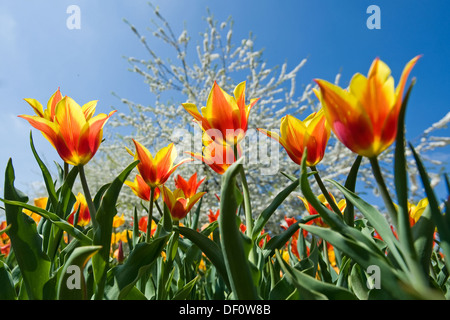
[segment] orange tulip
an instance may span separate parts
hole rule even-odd
[[[133,156],[135,160],[141,160],[137,166],[138,171],[143,179],[149,186],[154,188],[163,184],[167,181],[171,174],[175,171],[177,167],[186,162],[193,159],[185,159],[173,166],[174,161],[177,156],[177,152],[173,143],[172,143],[158,151],[154,158],[148,149],[147,149],[141,144],[133,139],[137,153],[133,154],[128,148],[128,152]]]
[[[47,197],[42,197],[38,198],[35,198],[34,201],[34,205],[40,208],[45,209],[46,209],[46,207],[48,199]],[[36,223],[37,224],[40,222],[41,218],[41,216],[36,213],[32,211],[27,209],[23,209],[23,212],[30,216]]]
[[[97,101],[92,101],[87,103],[81,107],[71,98],[67,96],[58,101],[59,97],[58,90],[54,95],[47,110],[43,111],[41,105],[36,100],[30,99],[26,100],[33,108],[37,114],[36,116],[20,115],[19,117],[26,119],[33,127],[41,131],[46,139],[49,141],[56,150],[61,158],[67,163],[76,166],[86,164],[94,156],[98,149],[102,140],[103,132],[103,127],[108,119],[116,111],[112,111],[107,115],[103,113],[93,117]]]
[[[373,61],[367,77],[358,73],[353,76],[348,89],[346,90],[324,80],[315,80],[319,87],[321,92],[316,92],[323,106],[327,120],[339,140],[348,148],[359,155],[371,158],[375,157],[389,147],[395,139],[397,131],[397,122],[403,99],[403,94],[407,79],[410,73],[420,56],[417,56],[407,63],[401,76],[398,87],[394,89],[394,80],[388,66],[378,58]]]
[[[151,189],[149,185],[145,182],[141,175],[137,174],[133,182],[129,181],[125,181],[125,184],[130,187],[134,194],[138,196],[140,198],[146,201],[150,201]],[[160,189],[156,186],[153,201],[156,201],[159,197],[160,193]]]
[[[76,197],[76,202],[74,205],[72,213],[71,213],[67,219],[68,222],[73,225],[74,221],[74,217],[77,211],[79,210],[78,218],[78,222],[77,225],[84,226],[85,226],[89,223],[91,219],[90,214],[86,200],[83,194],[82,193],[78,193]]]
[[[280,131],[281,135],[262,129],[257,129],[261,132],[279,142],[285,149],[292,161],[299,165],[301,164],[303,154],[306,147],[307,151],[307,157],[306,162],[307,166],[314,166],[321,161],[324,155],[327,143],[330,136],[330,128],[326,121],[323,110],[318,110],[320,111],[310,114],[303,122],[294,117],[289,115],[286,116],[281,119]]]
[[[185,196],[182,189],[175,189],[174,192],[170,191],[166,186],[163,186],[163,199],[169,210],[174,221],[178,221],[184,218],[189,212],[192,208],[200,199],[207,192],[200,192],[190,197]]]
[[[197,181],[197,173],[194,173],[189,179],[187,182],[182,176],[178,175],[177,176],[174,180],[175,180],[175,188],[177,188],[182,189],[185,196],[187,197],[191,197],[196,194],[198,189],[201,184],[205,179],[206,178],[204,178],[199,181]]]
[[[245,81],[237,85],[234,91],[234,98],[221,89],[215,81],[207,100],[206,107],[201,108],[202,115],[200,114],[196,105],[191,103],[183,103],[182,105],[188,113],[194,117],[194,121],[198,123],[202,130],[208,134],[213,130],[216,137],[216,143],[226,143],[232,145],[239,143],[245,136],[248,126],[248,119],[251,108],[254,106],[258,99],[251,99],[249,105],[245,105]]]

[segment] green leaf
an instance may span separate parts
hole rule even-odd
[[[362,160],[362,156],[358,155],[350,170],[349,175],[348,175],[344,186],[349,190],[354,192],[355,190],[357,178],[358,171]],[[352,203],[348,201],[347,200],[347,204],[343,214],[344,218],[344,221],[350,226],[354,226],[354,207]]]
[[[299,179],[298,179],[292,183],[278,194],[267,208],[263,210],[255,222],[255,223],[252,235],[252,239],[255,240],[259,235],[263,229],[265,225],[272,215],[285,199],[298,187],[299,183]]]
[[[419,274],[414,271],[419,269],[411,231],[408,204],[408,189],[407,164],[405,152],[405,117],[408,100],[415,81],[413,81],[409,87],[401,106],[397,124],[397,131],[395,151],[394,162],[394,181],[397,198],[398,224],[398,232],[399,240],[403,250],[402,251],[405,256],[407,262],[410,269],[412,269],[417,282],[421,280],[425,286],[426,279],[428,272],[422,272]]]
[[[258,299],[249,264],[244,249],[240,232],[236,224],[238,204],[235,191],[236,181],[236,176],[242,169],[243,157],[230,166],[222,176],[221,187],[221,194],[219,222],[220,239],[226,268],[233,293],[236,299],[244,299],[253,300]]]
[[[0,260],[0,300],[16,300],[17,298],[16,291],[15,293],[14,283],[8,267],[4,262]]]
[[[36,223],[27,215],[23,213],[21,207],[5,203],[5,211],[7,224],[11,226],[8,232],[13,250],[22,275],[24,284],[29,298],[38,300],[43,299],[43,289],[45,284],[49,278],[50,268],[50,262],[48,256],[42,251],[42,239],[37,232]],[[13,201],[17,201],[21,203],[26,203],[28,198],[14,187],[15,176],[11,158],[9,160],[6,168],[4,194],[6,200]]]
[[[175,228],[178,228],[179,233],[194,243],[206,256],[216,268],[217,270],[222,276],[226,283],[229,288],[231,288],[229,283],[227,271],[221,249],[217,244],[206,235],[198,232],[189,228],[179,226]]]
[[[97,254],[93,256],[92,261],[95,281],[97,286],[96,299],[103,299],[103,293],[109,262],[109,258],[111,242],[112,226],[114,217],[117,213],[116,205],[119,194],[124,183],[130,173],[135,167],[139,161],[134,161],[117,176],[106,191],[101,201],[95,217],[98,224],[96,228],[94,228],[94,235],[93,244],[98,245],[102,247]]]
[[[68,258],[59,272],[57,284],[57,300],[85,300],[89,298],[86,294],[87,293],[86,284],[83,273],[85,265],[90,258],[102,248],[99,246],[84,246],[75,248]]]
[[[400,246],[384,216],[374,207],[362,199],[354,193],[348,190],[337,182],[331,180],[327,180],[331,183],[337,187],[344,195],[361,213],[365,217],[366,217],[371,224],[382,238],[386,244],[389,248],[396,259],[397,263],[402,266],[403,270],[409,270],[405,264],[404,259],[399,248]]]
[[[412,233],[415,249],[417,253],[417,256],[424,274],[428,274],[429,271],[432,252],[433,251],[434,239],[435,225],[431,217],[431,211],[428,205],[419,219],[412,228]]]
[[[177,291],[177,292],[173,298],[170,300],[186,300],[194,287],[199,278],[199,276],[197,276],[186,284],[184,287]]]
[[[301,297],[308,299],[322,299],[324,298],[334,300],[358,300],[351,292],[344,288],[320,281],[290,266],[282,258],[278,250],[276,253],[276,257],[283,270],[288,278],[297,289]]]
[[[46,186],[49,198],[50,201],[54,209],[57,207],[57,197],[55,187],[52,178],[48,169],[40,158],[35,148],[32,136],[32,131],[30,131],[30,144],[32,152],[42,172],[44,180],[44,182]]]
[[[289,227],[283,232],[271,238],[267,243],[263,250],[262,249],[264,258],[265,259],[269,258],[268,257],[273,255],[275,250],[280,249],[284,246],[300,227],[299,226],[300,223],[306,223],[320,216],[318,215],[311,215],[307,217],[300,219],[297,223],[293,224]]]
[[[364,272],[363,272],[358,264],[354,264],[351,270],[349,277],[349,285],[351,289],[360,300],[367,300],[369,297],[369,289],[367,286],[366,278]]]
[[[366,270],[372,266],[378,266],[380,273],[381,289],[388,291],[391,295],[397,299],[423,299],[432,297],[431,299],[439,297],[439,293],[427,290],[420,292],[416,291],[409,283],[407,275],[399,272],[389,263],[386,257],[373,254],[365,244],[354,240],[349,237],[333,230],[329,228],[325,228],[307,225],[301,225],[301,227],[327,241],[353,259],[357,263]]]
[[[63,231],[65,231],[70,235],[76,238],[81,241],[83,245],[91,244],[92,240],[86,235],[65,220],[61,218],[55,214],[39,207],[18,201],[15,201],[3,199],[0,198],[0,200],[9,205],[14,206],[18,208],[24,208],[29,210],[37,214],[46,219]]]
[[[449,218],[444,216],[441,213],[437,199],[435,194],[433,190],[426,170],[420,157],[417,153],[412,145],[410,143],[410,149],[411,149],[417,165],[418,169],[429,203],[432,218],[438,230],[441,239],[440,245],[446,258],[445,260],[448,271],[450,272],[450,225],[444,220]]]
[[[145,274],[160,255],[166,244],[169,238],[169,234],[165,236],[157,238],[150,243],[143,242],[136,245],[128,257],[124,264],[116,266],[109,270],[107,276],[107,285],[105,289],[105,294],[108,300],[117,300],[124,299],[133,289],[138,280]]]

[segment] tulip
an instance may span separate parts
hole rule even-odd
[[[185,196],[182,189],[175,189],[174,192],[170,191],[166,186],[163,186],[163,197],[164,201],[168,208],[174,221],[178,221],[184,218],[189,212],[192,208],[200,199],[207,192],[200,192],[190,197]]]
[[[350,150],[362,156],[372,158],[377,156],[391,145],[396,138],[398,118],[403,99],[403,94],[407,79],[410,73],[420,56],[417,56],[407,63],[401,76],[398,86],[394,88],[394,81],[389,68],[386,64],[377,58],[373,62],[367,77],[358,73],[353,76],[348,89],[343,89],[338,86],[323,80],[315,80],[321,91],[316,92],[323,106],[327,120],[338,139]]]
[[[74,217],[77,211],[79,211],[77,225],[84,226],[85,226],[90,222],[91,218],[90,213],[87,202],[85,197],[82,193],[78,193],[76,197],[76,202],[73,207],[73,211],[72,212],[67,219],[68,222],[73,225],[74,221]]]
[[[102,140],[103,132],[103,127],[106,122],[115,111],[112,111],[107,115],[103,113],[93,117],[97,101],[92,101],[87,103],[81,107],[71,98],[67,96],[58,101],[53,109],[53,105],[59,98],[56,92],[50,105],[50,109],[43,111],[36,100],[27,100],[33,107],[37,114],[36,116],[20,115],[19,117],[26,119],[33,127],[41,131],[46,139],[50,142],[64,162],[75,166],[84,165],[90,161],[97,151]]]
[[[129,186],[135,195],[136,195],[143,200],[148,201],[150,201],[151,191],[151,189],[149,185],[143,180],[142,176],[138,174],[135,178],[133,182],[129,181],[125,181],[125,185]],[[154,194],[153,201],[156,201],[159,197],[160,193],[160,189],[156,186]]]
[[[188,113],[192,115],[195,122],[197,122],[204,132],[208,134],[213,133],[216,137],[216,143],[226,143],[231,145],[235,145],[241,141],[245,136],[248,126],[248,119],[251,108],[254,106],[258,99],[251,99],[249,105],[245,105],[245,88],[246,84],[245,81],[237,85],[234,91],[234,98],[219,87],[215,81],[207,99],[206,107],[201,107],[201,115],[194,103],[183,103],[182,105]]]
[[[134,156],[134,160],[138,160],[140,161],[137,168],[144,181],[152,188],[159,186],[165,183],[178,166],[193,159],[185,159],[174,166],[174,161],[177,156],[177,152],[173,143],[172,143],[158,151],[155,157],[153,157],[149,150],[137,141],[133,139],[137,153],[133,154],[129,149],[127,149],[130,154]]]
[[[177,188],[182,189],[185,196],[187,197],[191,197],[196,194],[198,189],[201,184],[205,179],[206,178],[204,178],[199,181],[197,181],[197,173],[194,173],[189,179],[187,182],[182,176],[178,175],[177,176],[174,180],[175,180],[175,188]]]
[[[300,120],[290,115],[287,115],[281,119],[280,131],[281,135],[262,129],[257,129],[261,132],[279,142],[285,149],[292,161],[299,165],[301,165],[304,149],[307,148],[307,155],[306,164],[311,167],[314,166],[322,160],[328,140],[330,136],[330,128],[325,118],[323,110],[318,110],[320,111],[311,114],[303,121]]]
[[[174,161],[177,156],[177,152],[173,143],[159,150],[154,158],[148,149],[147,149],[140,143],[133,139],[135,145],[136,153],[134,154],[127,148],[128,152],[134,157],[134,160],[139,160],[137,168],[142,178],[150,187],[150,204],[148,214],[148,221],[152,221],[153,209],[153,205],[155,194],[155,189],[166,182],[172,173],[182,164],[193,159],[185,159],[174,166]],[[147,236],[146,240],[149,244],[151,237],[151,232],[150,228],[151,224],[148,224],[147,229]]]

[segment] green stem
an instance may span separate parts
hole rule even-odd
[[[64,162],[64,178],[65,180],[67,176],[69,171],[69,164],[66,162]]]
[[[244,207],[246,226],[246,233],[248,237],[252,238],[253,228],[253,219],[251,207],[250,195],[247,181],[243,166],[240,166],[239,172],[241,176],[242,187],[243,191],[244,203]],[[250,261],[255,264],[257,260],[256,254],[252,247],[250,254]],[[238,160],[238,146],[236,143],[233,147],[235,159]]]
[[[151,237],[151,228],[153,217],[153,205],[154,199],[155,187],[151,187],[150,198],[149,208],[148,213],[147,230],[146,237],[146,242],[149,243],[150,243]]]
[[[398,225],[397,211],[394,205],[390,196],[386,185],[383,178],[380,167],[376,156],[371,158],[369,158],[374,176],[378,185],[379,190],[387,210],[392,220],[395,227],[399,226]]]
[[[87,182],[83,164],[78,166],[78,167],[82,186],[84,194],[88,207],[90,213],[91,219],[94,229],[98,226],[96,218],[96,209],[93,202],[89,189]]]
[[[311,170],[315,172],[314,175],[315,178],[317,183],[325,198],[330,205],[334,212],[338,214],[338,216],[342,218],[342,213],[336,203],[332,198],[326,188],[320,176],[316,167],[314,166],[310,166]]]

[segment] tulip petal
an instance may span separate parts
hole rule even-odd
[[[31,106],[37,115],[37,116],[42,117],[44,117],[44,113],[42,104],[36,99],[28,98],[23,99]]]

